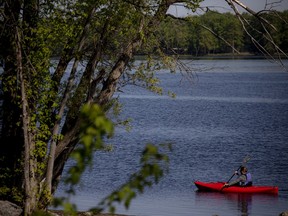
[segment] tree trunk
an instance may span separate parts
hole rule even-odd
[[[0,185],[9,189],[11,196],[6,199],[13,201],[14,192],[11,190],[16,188],[21,190],[22,182],[20,181],[23,177],[23,171],[18,167],[21,167],[21,161],[20,159],[24,150],[22,124],[20,116],[22,112],[19,106],[20,100],[18,96],[20,91],[20,84],[17,76],[17,72],[15,44],[16,27],[15,22],[17,23],[20,11],[21,5],[19,0],[6,0],[4,11],[5,22],[3,22],[3,31],[1,35],[2,51],[5,65],[1,83],[3,91],[2,115],[1,135],[0,142],[0,157],[1,161],[0,172],[7,175],[1,175],[0,180]]]
[[[29,108],[26,93],[24,73],[22,62],[23,59],[22,56],[21,36],[17,26],[16,31],[16,53],[17,67],[17,71],[21,85],[21,89],[22,111],[22,117],[24,137],[24,144],[25,148],[24,155],[25,153],[24,160],[24,178],[25,196],[24,215],[31,215],[35,209],[37,205],[37,198],[38,188],[35,175],[36,165],[37,161],[34,160],[32,155],[35,148],[34,142],[32,140],[32,136],[29,128],[30,124]]]

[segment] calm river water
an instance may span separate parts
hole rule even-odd
[[[195,73],[192,82],[185,79],[179,73],[173,74],[163,71],[159,76],[165,89],[173,91],[177,95],[176,99],[155,95],[138,88],[132,87],[126,87],[120,95],[120,99],[124,106],[121,118],[132,117],[132,130],[128,133],[123,129],[117,129],[114,139],[107,141],[115,145],[114,152],[96,152],[93,167],[85,172],[76,194],[72,199],[77,205],[79,210],[87,210],[97,204],[106,195],[127,180],[129,173],[137,171],[141,151],[146,143],[173,143],[173,150],[170,156],[170,171],[159,184],[154,186],[132,201],[132,205],[128,211],[119,207],[116,213],[141,216],[181,216],[196,215],[202,216],[217,215],[222,216],[241,215],[266,216],[277,215],[281,212],[288,209],[288,74],[278,65],[265,60],[200,60],[196,61],[185,61],[195,68],[201,68],[200,72]],[[251,159],[248,163],[248,168],[252,174],[255,185],[279,185],[279,196],[263,195],[247,195],[208,193],[198,193],[192,181],[227,181],[233,173],[239,166],[246,155],[250,155]],[[61,186],[58,195],[62,195],[65,187]],[[288,61],[283,61],[288,66]]]

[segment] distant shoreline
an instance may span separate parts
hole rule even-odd
[[[245,59],[249,60],[249,59],[253,60],[253,59],[257,60],[258,59],[267,59],[269,58],[263,55],[258,55],[251,53],[243,53],[237,54],[229,53],[221,53],[219,54],[211,54],[200,56],[202,55],[198,56],[185,54],[180,54],[178,55],[179,59],[184,60],[222,60]],[[135,55],[135,59],[137,60],[141,60],[145,59],[146,55]],[[276,57],[276,55],[272,57],[279,60],[279,57],[284,60],[284,59],[288,59],[283,55],[279,56],[278,55]]]
[[[239,53],[241,54],[235,53],[221,53],[217,54],[199,55],[200,56],[195,55],[183,54],[177,54],[173,55],[167,54],[167,56],[176,56],[180,59],[183,60],[187,59],[188,60],[219,60],[246,59],[252,59],[250,60],[257,59],[269,59],[266,56],[257,54],[250,53],[244,52],[246,53]],[[135,60],[145,60],[147,56],[146,54],[136,54],[134,57]],[[278,59],[280,58],[284,60],[284,59],[288,59],[286,56],[282,55],[276,55],[272,58]],[[58,56],[54,56],[50,59],[54,60],[58,60],[61,58]]]

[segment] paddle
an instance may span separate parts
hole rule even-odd
[[[250,160],[250,156],[247,155],[243,160],[242,165],[241,165],[238,167],[237,172],[241,169],[240,168]],[[236,172],[234,172],[234,173],[226,183],[229,183],[234,176],[235,176]]]

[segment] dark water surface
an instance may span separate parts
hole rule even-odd
[[[173,91],[177,95],[176,99],[155,95],[134,87],[127,88],[119,95],[124,106],[121,117],[132,117],[132,130],[128,133],[123,129],[117,129],[114,139],[107,141],[115,145],[114,152],[95,152],[94,166],[84,174],[81,184],[77,189],[77,195],[71,199],[77,204],[79,210],[86,210],[94,206],[105,196],[124,182],[128,178],[129,173],[137,171],[141,151],[146,143],[173,143],[173,151],[170,156],[170,171],[158,185],[146,190],[145,194],[140,196],[132,202],[131,208],[127,211],[120,207],[117,212],[126,214],[143,216],[208,215],[226,216],[231,215],[277,215],[281,212],[288,209],[288,74],[279,65],[271,63],[265,60],[201,60],[193,62],[193,67],[202,68],[201,72],[196,73],[192,82],[185,80],[179,73],[173,74],[163,71],[159,76],[165,89]],[[250,155],[251,159],[248,163],[248,168],[252,174],[255,185],[279,185],[279,196],[263,195],[240,195],[236,194],[198,193],[192,181],[227,181],[246,155]],[[61,185],[58,195],[62,195],[64,189]]]

